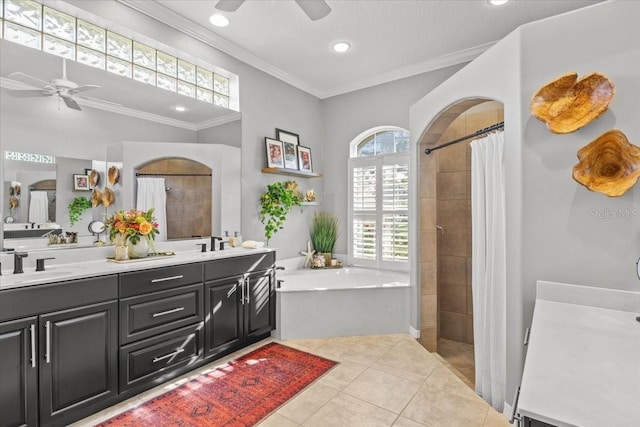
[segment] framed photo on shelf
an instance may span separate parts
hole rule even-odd
[[[303,172],[309,173],[313,172],[311,152],[310,148],[302,146],[298,146],[298,154],[299,170]]]
[[[271,168],[284,168],[283,142],[278,140],[270,139],[272,138],[265,137],[266,150],[267,158],[267,166]]]
[[[287,142],[292,143],[296,145],[299,145],[299,135],[291,132],[276,128],[276,139],[279,140],[283,142]]]
[[[84,169],[84,174],[86,175],[90,175],[91,171],[92,173],[92,168],[88,168]]]
[[[89,179],[88,175],[84,174],[73,174],[74,191],[88,191],[90,190],[89,183]]]
[[[284,168],[289,169],[298,170],[297,145],[291,142],[283,142],[284,154]]]

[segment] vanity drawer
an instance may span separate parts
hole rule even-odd
[[[273,267],[275,263],[275,252],[266,252],[264,253],[209,261],[204,264],[204,280],[206,281],[233,276],[250,272],[269,269]]]
[[[119,304],[120,320],[120,343],[123,344],[146,338],[203,320],[203,284],[196,284],[165,291],[155,292],[151,294],[121,299]]]
[[[119,290],[121,298],[128,297],[191,284],[202,282],[202,266],[200,262],[195,264],[187,264],[119,274]]]
[[[127,390],[161,377],[176,376],[185,370],[179,368],[187,368],[197,361],[202,359],[203,339],[203,322],[197,324],[121,347],[119,359],[120,365],[120,392]]]

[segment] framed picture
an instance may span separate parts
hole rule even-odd
[[[74,191],[88,191],[90,190],[89,185],[89,179],[88,175],[78,174],[73,174]]]
[[[84,174],[87,175],[91,175],[89,174],[93,171],[92,170],[91,168],[87,168],[84,170]]]
[[[284,168],[283,144],[281,141],[272,139],[267,137],[265,139],[267,158],[267,163],[268,167],[273,167]]]
[[[284,167],[288,169],[298,170],[297,145],[291,142],[283,142],[284,152]]]
[[[313,171],[312,164],[311,151],[309,147],[298,146],[298,152],[299,170],[305,172],[310,173]]]
[[[298,145],[299,143],[299,135],[291,132],[276,128],[276,139],[285,142],[294,143],[292,144]]]

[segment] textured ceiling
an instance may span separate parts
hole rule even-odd
[[[260,66],[263,60],[281,76],[289,77],[292,83],[322,98],[349,91],[470,59],[523,24],[597,3],[597,0],[513,0],[501,7],[490,6],[485,0],[326,0],[332,10],[328,16],[318,21],[311,21],[292,0],[246,0],[236,12],[221,12],[215,9],[216,0],[124,0],[123,3],[144,3],[147,12],[171,10],[182,18],[198,25],[227,42],[224,50],[232,55],[246,57],[248,53],[258,59],[255,65]],[[347,40],[353,45],[352,50],[344,55],[331,52],[330,45],[338,40]],[[214,13],[223,13],[230,21],[230,25],[224,28],[213,27],[207,20]],[[183,25],[176,20],[168,19],[165,13],[162,20],[171,24]]]

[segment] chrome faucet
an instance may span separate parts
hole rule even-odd
[[[23,270],[23,258],[24,258],[28,257],[28,253],[24,252],[15,252],[14,255],[14,269],[13,274],[19,274],[24,273]]]

